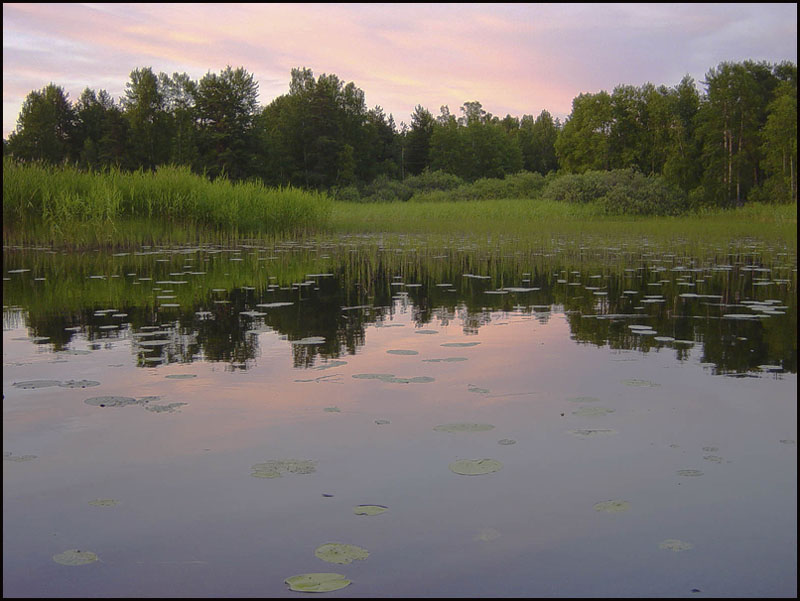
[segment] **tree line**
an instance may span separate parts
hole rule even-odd
[[[258,180],[269,186],[289,186],[326,191],[344,198],[352,191],[437,171],[471,182],[525,172],[579,174],[627,169],[646,176],[660,178],[696,206],[740,207],[746,201],[797,202],[797,71],[795,63],[724,62],[706,72],[702,93],[688,74],[674,87],[619,85],[610,92],[582,93],[573,100],[571,113],[562,123],[545,109],[537,116],[499,117],[485,111],[479,101],[464,102],[456,116],[444,105],[437,116],[418,104],[407,123],[398,124],[378,106],[368,109],[362,89],[331,74],[314,75],[309,68],[293,68],[288,92],[262,107],[258,101],[258,84],[244,68],[228,68],[195,81],[185,73],[157,74],[149,67],[132,70],[123,95],[117,102],[104,90],[85,89],[74,104],[60,86],[53,84],[27,94],[14,131],[4,143],[4,153],[20,161],[73,164],[88,170],[153,170],[163,164],[185,166],[212,179],[223,176],[235,181]]]

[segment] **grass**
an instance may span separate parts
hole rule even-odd
[[[334,202],[330,219],[330,229],[335,232],[348,233],[382,232],[425,234],[471,234],[486,235],[498,234],[534,240],[557,236],[580,237],[647,237],[661,239],[694,239],[706,242],[750,238],[777,242],[796,247],[797,233],[797,205],[750,204],[738,209],[706,211],[674,217],[644,217],[610,216],[605,214],[602,206],[596,203],[580,204],[524,199],[498,200],[464,201],[456,203],[428,202],[371,204]]]
[[[236,243],[245,239],[302,238],[314,235],[371,234],[378,233],[456,236],[486,236],[521,240],[531,245],[548,245],[553,238],[614,240],[644,238],[662,241],[680,240],[701,243],[751,239],[772,242],[797,249],[797,206],[753,203],[735,210],[706,210],[675,217],[610,216],[599,202],[577,203],[531,198],[471,200],[455,202],[429,201],[369,203],[333,201],[326,194],[290,188],[267,188],[256,182],[232,183],[224,179],[211,181],[191,173],[187,168],[163,167],[156,171],[87,173],[71,167],[50,167],[34,164],[20,165],[4,158],[3,185],[3,240],[5,245],[44,245],[63,248],[133,247],[144,244]]]
[[[162,242],[177,243],[196,240],[228,241],[250,236],[276,236],[316,231],[327,222],[331,204],[328,195],[291,188],[268,188],[256,182],[235,183],[219,178],[213,181],[191,173],[188,168],[165,166],[154,172],[125,172],[115,170],[90,174],[69,166],[53,167],[37,164],[21,165],[4,158],[3,169],[3,231],[5,244],[46,243],[68,247],[127,246],[144,243]]]

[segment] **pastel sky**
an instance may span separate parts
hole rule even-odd
[[[151,3],[133,4],[3,3],[3,137],[13,131],[26,94],[52,83],[62,86],[74,102],[84,88],[105,89],[116,99],[123,95],[131,70],[150,66],[154,72],[185,72],[198,81],[207,71],[217,73],[227,66],[244,67],[259,82],[259,100],[262,105],[287,92],[292,67],[310,67],[316,76],[330,72],[364,90],[368,107],[379,105],[398,123],[407,122],[418,103],[437,116],[443,104],[456,116],[465,101],[478,101],[495,116],[537,114],[546,109],[561,120],[570,113],[573,98],[582,92],[612,91],[618,84],[675,86],[686,73],[700,83],[709,69],[724,61],[797,61],[797,4],[437,4],[173,4]]]

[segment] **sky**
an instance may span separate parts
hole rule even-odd
[[[417,104],[437,115],[445,104],[457,117],[464,102],[477,101],[494,116],[537,116],[543,109],[562,120],[571,112],[572,99],[584,92],[612,91],[618,84],[675,86],[688,73],[700,87],[706,73],[723,61],[797,62],[797,3],[653,4],[566,4],[322,3],[90,4],[3,3],[3,138],[13,131],[25,96],[52,83],[61,86],[75,102],[86,87],[107,90],[116,100],[123,95],[132,70],[148,66],[156,73],[187,73],[195,80],[230,67],[247,69],[259,84],[259,102],[265,106],[288,91],[292,68],[307,67],[317,76],[331,73],[363,90],[368,109],[378,105],[399,124],[408,123]]]

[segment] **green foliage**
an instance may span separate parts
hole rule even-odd
[[[646,176],[632,169],[621,169],[609,171],[588,171],[582,174],[565,174],[551,179],[542,192],[542,198],[546,200],[584,204],[589,203],[600,203],[607,214],[616,215],[624,214],[637,215],[676,215],[685,211],[688,206],[686,195],[681,191],[671,186],[661,176]]]
[[[85,90],[73,106],[61,88],[52,84],[28,95],[20,113],[17,130],[4,143],[4,153],[22,161],[40,161],[53,165],[68,163],[89,171],[153,171],[166,165],[183,165],[208,178],[329,192],[337,198],[360,202],[479,200],[503,198],[537,198],[546,181],[531,175],[548,176],[548,195],[581,203],[602,200],[607,211],[670,215],[685,208],[735,207],[747,202],[797,202],[797,79],[795,63],[742,62],[720,64],[707,73],[702,94],[688,74],[675,87],[618,85],[612,92],[581,93],[573,100],[572,111],[563,125],[544,110],[536,117],[494,117],[476,100],[464,102],[457,117],[444,105],[438,118],[417,104],[408,125],[395,126],[394,118],[378,106],[367,110],[364,91],[330,73],[315,77],[310,68],[292,69],[288,93],[260,108],[254,77],[241,67],[208,74],[196,83],[187,74],[157,75],[148,67],[133,70],[119,105],[104,91]],[[168,194],[163,209],[174,215],[183,202]],[[190,201],[211,215],[207,199]],[[643,175],[624,177],[611,172],[630,169]],[[150,215],[155,197],[145,195],[151,204],[140,208]],[[74,211],[86,210],[76,199]],[[550,177],[558,171],[567,179]]]

